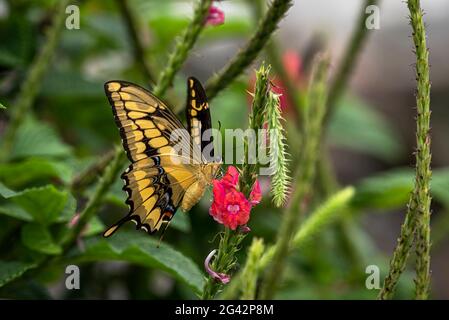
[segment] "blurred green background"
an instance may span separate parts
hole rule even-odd
[[[70,187],[77,174],[102,157],[120,140],[102,84],[115,78],[148,86],[148,79],[134,55],[133,46],[119,1],[87,1],[79,1],[80,30],[64,30],[50,67],[46,72],[32,112],[24,120],[15,138],[12,150],[0,167],[0,285],[0,298],[34,298],[157,299],[194,298],[202,280],[203,259],[216,245],[212,239],[220,229],[208,214],[211,192],[187,215],[179,212],[163,240],[168,246],[158,250],[145,247],[157,241],[129,226],[107,241],[100,238],[104,229],[127,212],[121,179],[117,180],[79,246],[40,274],[9,281],[32,267],[31,262],[43,255],[58,255],[62,250],[54,241],[74,214],[82,209],[94,189],[94,184],[82,192]],[[413,60],[404,4],[383,3],[381,7],[381,29],[372,31],[358,63],[350,87],[331,120],[326,141],[332,164],[342,185],[354,185],[357,191],[344,221],[329,226],[310,243],[290,259],[284,281],[276,298],[293,299],[373,299],[379,291],[365,288],[366,266],[375,265],[386,275],[389,258],[396,242],[409,193],[413,185],[414,115],[414,75],[411,66]],[[447,40],[447,17],[438,12],[448,8],[446,2],[434,0],[429,2],[426,19],[430,20],[429,40],[431,62],[433,125],[433,229],[432,298],[449,298],[449,254],[447,233],[449,229],[449,157],[444,138],[449,135],[447,103],[449,80],[443,58],[449,52],[441,43]],[[332,54],[332,71],[337,66],[362,1],[334,1],[297,1],[275,35],[274,47],[300,91],[306,90],[312,55],[324,48]],[[0,135],[4,132],[20,88],[32,62],[43,42],[56,1],[0,0],[0,102],[8,109],[0,111]],[[257,24],[251,2],[232,0],[215,4],[225,12],[226,19],[224,25],[207,27],[196,45],[167,95],[167,100],[178,107],[184,106],[186,77],[195,76],[204,82],[224,65],[253,32]],[[192,1],[133,0],[128,3],[137,18],[145,59],[156,77],[166,64],[176,38],[187,25],[192,13]],[[246,128],[253,71],[263,59],[270,64],[270,53],[263,52],[260,59],[211,103],[213,127]],[[267,194],[262,204],[253,209],[250,224],[253,236],[263,237],[267,243],[274,240],[282,212],[273,207]],[[81,266],[81,290],[66,290],[64,268],[70,262]],[[294,111],[287,105],[284,109],[293,163],[299,151],[295,146]],[[397,298],[411,298],[413,291],[411,272],[401,278]],[[262,178],[262,185],[267,189],[268,179]],[[176,259],[174,267],[167,257]],[[272,73],[276,79],[276,67]]]

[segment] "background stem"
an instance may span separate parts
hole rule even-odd
[[[417,147],[416,154],[416,166],[415,185],[408,204],[408,208],[399,239],[390,264],[390,269],[379,296],[380,299],[388,299],[392,298],[398,279],[403,272],[411,249],[416,231],[416,244],[417,262],[416,269],[417,275],[415,281],[417,299],[427,299],[430,282],[430,207],[431,200],[430,191],[431,167],[430,134],[430,87],[428,53],[424,23],[422,17],[422,13],[419,0],[409,0],[407,4],[410,12],[410,20],[413,31],[412,35],[415,47],[417,87],[416,101],[417,105],[416,130]]]
[[[302,209],[301,207],[305,198],[309,193],[314,177],[316,163],[319,150],[318,144],[320,140],[322,120],[324,116],[327,96],[326,84],[327,80],[329,61],[328,57],[320,57],[315,67],[309,92],[308,106],[305,111],[303,143],[304,150],[298,170],[295,190],[291,199],[291,204],[284,216],[277,236],[276,249],[274,254],[273,261],[264,278],[261,291],[261,299],[272,299],[276,291],[277,284],[280,280],[282,276],[290,242],[292,236],[297,227]]]
[[[256,31],[249,41],[245,48],[240,51],[223,70],[215,77],[208,81],[207,86],[207,95],[209,99],[215,97],[219,92],[225,88],[239,75],[253,62],[259,53],[264,47],[271,35],[276,29],[279,22],[284,16],[293,3],[291,0],[273,0],[270,7],[267,11],[264,17],[260,22]]]
[[[6,160],[11,151],[14,139],[21,124],[24,120],[32,107],[39,91],[44,75],[50,68],[50,63],[54,55],[61,36],[65,18],[65,10],[69,0],[60,0],[56,6],[55,12],[53,17],[51,26],[48,27],[46,40],[31,65],[28,73],[22,85],[14,108],[10,108],[12,112],[10,121],[3,140],[2,152],[0,155],[1,160]]]

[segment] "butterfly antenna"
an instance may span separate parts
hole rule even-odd
[[[161,236],[160,235],[159,241],[157,245],[157,248],[159,248],[161,244],[166,231],[171,221],[170,221],[166,223],[162,231]]]

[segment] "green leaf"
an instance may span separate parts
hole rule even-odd
[[[406,204],[413,189],[414,183],[414,169],[402,168],[382,173],[375,176],[364,179],[356,186],[356,194],[351,204],[357,208],[391,209],[400,207]],[[449,167],[442,169],[433,170],[432,178],[431,189],[432,196],[436,201],[440,202],[447,208],[449,208]]]
[[[35,264],[31,263],[27,263],[15,261],[0,261],[0,287],[1,287],[15,279],[21,276],[24,272],[35,267]]]
[[[0,101],[0,109],[6,109],[6,108]]]
[[[77,203],[75,198],[69,193],[65,191],[59,191],[52,185],[48,185],[43,187],[27,189],[21,192],[16,192],[8,188],[0,182],[0,195],[6,199],[10,199],[11,201],[0,205],[0,213],[24,221],[34,221],[43,224],[59,223],[69,221],[73,216],[76,210]]]
[[[339,102],[335,113],[331,123],[330,123],[328,136],[331,142],[335,145],[371,155],[388,162],[392,162],[398,159],[404,154],[405,150],[392,125],[375,109],[353,96],[346,96]]]
[[[21,162],[4,163],[0,164],[0,180],[10,186],[19,188],[29,183],[45,179],[58,178],[67,184],[72,176],[72,170],[69,165],[62,162],[41,158],[29,158]]]
[[[196,265],[188,258],[168,245],[163,242],[158,248],[158,241],[145,234],[133,231],[129,232],[124,230],[107,239],[101,238],[96,238],[88,239],[85,243],[85,251],[81,253],[78,249],[75,249],[68,255],[77,262],[87,262],[103,260],[119,260],[126,261],[143,266],[155,268],[165,271],[177,279],[183,282],[193,289],[196,293],[200,293],[203,287],[204,281],[202,273]]]
[[[33,221],[33,217],[19,206],[13,203],[5,203],[7,204],[0,205],[0,214],[3,214],[10,217],[20,220],[29,222]]]
[[[75,198],[74,197],[71,193],[68,193],[67,199],[61,213],[58,217],[55,222],[61,223],[70,221],[73,217],[75,213],[77,207],[77,203]]]
[[[174,216],[170,224],[170,226],[179,230],[180,231],[187,233],[191,231],[191,228],[190,219],[187,213],[182,212],[182,210],[178,210],[176,214]]]
[[[449,210],[449,168],[443,168],[441,169],[434,170],[433,175],[432,173],[431,190],[432,194],[435,199],[440,202]]]
[[[39,224],[30,223],[23,226],[21,231],[21,235],[22,243],[27,247],[32,250],[51,255],[57,255],[62,253],[62,249],[59,245],[55,243],[50,232],[46,227]]]
[[[43,187],[27,189],[14,195],[11,200],[22,208],[32,216],[34,221],[43,224],[49,224],[66,220],[69,216],[69,211],[74,211],[74,207],[73,200],[69,199],[69,194],[65,191],[59,191],[53,185],[48,185]],[[68,212],[64,212],[66,205],[70,207],[66,209]]]
[[[3,198],[7,199],[12,197],[18,194],[18,193],[10,189],[0,182],[0,194]]]
[[[21,126],[18,131],[11,151],[10,158],[13,159],[34,156],[40,156],[63,157],[71,155],[71,148],[67,145],[63,143],[53,128],[52,128],[46,124],[38,122],[34,119],[28,118]]]
[[[386,172],[362,180],[356,187],[356,193],[351,204],[357,208],[391,209],[403,206],[407,202],[413,187],[413,170],[409,169],[400,169]]]
[[[86,229],[83,233],[83,236],[88,237],[98,234],[103,233],[106,229],[105,225],[103,223],[99,218],[95,216],[89,222]]]

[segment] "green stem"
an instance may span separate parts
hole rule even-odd
[[[7,130],[4,136],[3,145],[3,149],[1,155],[1,160],[6,160],[9,155],[12,148],[13,142],[17,132],[21,124],[32,107],[40,88],[44,74],[49,70],[51,60],[55,53],[57,45],[61,36],[64,23],[66,17],[65,12],[68,0],[62,0],[57,4],[52,23],[47,32],[47,36],[46,41],[36,56],[24,81],[21,87],[15,107],[12,111],[11,119]]]
[[[314,180],[315,168],[319,151],[319,145],[323,118],[325,113],[326,100],[327,96],[327,78],[329,63],[329,59],[327,58],[320,58],[314,71],[309,92],[308,105],[305,109],[303,151],[301,162],[298,168],[295,190],[291,199],[291,204],[284,216],[281,226],[278,232],[276,247],[274,254],[273,262],[268,269],[262,285],[261,296],[262,299],[270,299],[275,295],[277,285],[281,278],[283,272],[286,259],[291,238],[297,227],[302,209],[301,207],[304,199],[310,192],[310,188]]]
[[[240,248],[239,247],[246,235],[241,233],[237,230],[233,231],[226,227],[225,226],[225,231],[221,237],[217,254],[217,256],[211,264],[211,269],[217,273],[228,274],[234,269],[237,262],[235,255]],[[222,288],[223,284],[219,282],[215,279],[209,276],[205,284],[201,297],[201,299],[206,300],[213,299],[221,288]]]
[[[249,127],[256,136],[261,128],[262,130],[265,120],[267,102],[267,97],[269,85],[269,80],[268,78],[270,70],[270,66],[266,67],[263,63],[256,73],[256,79],[255,90],[249,120]],[[252,141],[247,137],[245,137],[244,144],[244,162],[242,166],[242,175],[240,181],[240,191],[248,198],[257,176],[258,170],[258,165],[256,159],[250,159],[251,155],[248,149],[250,145],[258,145],[257,141]],[[258,139],[255,135],[254,139]]]
[[[76,241],[76,240],[80,235],[82,231],[95,214],[101,203],[103,198],[108,191],[110,187],[114,182],[117,176],[123,168],[124,152],[119,148],[115,153],[114,157],[107,167],[104,174],[101,178],[92,197],[89,200],[85,208],[80,214],[79,220],[72,230],[62,242],[65,249],[70,248]]]
[[[157,86],[154,88],[153,93],[157,96],[163,96],[169,87],[171,86],[175,76],[184,63],[190,51],[193,47],[204,26],[212,1],[213,0],[202,0],[198,1],[194,10],[194,17],[187,28],[179,41],[177,41],[173,54],[169,57],[168,65],[160,75]]]
[[[269,39],[271,35],[276,29],[278,24],[292,4],[293,0],[273,0],[270,7],[267,11],[264,17],[260,22],[256,31],[247,44],[245,48],[240,51],[221,72],[207,83],[207,95],[209,99],[215,97],[219,92],[225,88],[239,75],[254,61]]]
[[[292,103],[294,106],[293,110],[302,109],[304,105],[304,98],[301,91],[288,75],[284,67],[281,56],[279,52],[279,47],[274,36],[267,44],[265,47],[265,50],[269,59],[270,63],[273,67],[282,83],[283,86],[285,86],[285,93],[290,103]],[[258,20],[260,19],[265,11],[266,7],[266,1],[262,0],[248,0],[247,2],[252,6],[255,18]]]
[[[147,62],[145,55],[145,47],[140,38],[139,33],[139,29],[138,20],[130,5],[129,0],[117,0],[118,5],[128,32],[133,48],[134,59],[139,66],[141,71],[150,84],[151,88],[155,82],[155,78]]]
[[[86,187],[90,185],[96,180],[98,175],[103,172],[108,165],[114,158],[116,155],[117,150],[112,149],[103,156],[97,161],[92,164],[75,176],[71,182],[70,187],[73,192],[82,192]]]
[[[252,243],[248,250],[248,253],[245,265],[242,270],[242,294],[241,299],[246,300],[254,300],[256,296],[256,289],[257,281],[260,270],[259,262],[264,251],[264,246],[263,239],[253,238]]]
[[[405,220],[401,228],[401,234],[390,264],[390,271],[384,282],[384,285],[379,295],[379,299],[388,299],[392,297],[398,280],[404,269],[413,243],[415,231],[417,241],[416,245],[417,261],[416,269],[417,275],[415,281],[417,299],[427,299],[430,283],[430,205],[431,201],[430,190],[431,171],[430,130],[430,87],[428,53],[424,23],[422,17],[422,13],[419,0],[408,0],[408,6],[413,33],[413,39],[415,46],[416,60],[417,91],[416,100],[417,106],[416,129],[417,148],[416,153],[416,173],[414,189],[410,197]]]
[[[325,118],[325,122],[329,121],[335,111],[336,105],[338,101],[344,93],[352,73],[355,67],[362,48],[367,38],[369,32],[365,24],[367,16],[365,11],[368,6],[377,4],[380,0],[365,0],[364,4],[361,7],[357,22],[350,40],[343,55],[343,59],[338,68],[329,91],[328,106],[328,111]]]

